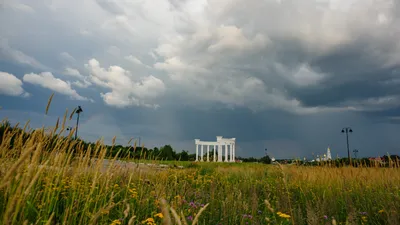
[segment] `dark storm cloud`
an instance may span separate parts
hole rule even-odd
[[[372,98],[376,98],[396,95],[400,95],[400,88],[396,85],[391,85],[391,81],[399,76],[394,72],[399,69],[400,65],[384,66],[385,58],[391,51],[392,43],[377,43],[372,40],[357,40],[343,46],[340,46],[325,54],[312,57],[299,47],[294,53],[299,57],[293,57],[293,54],[286,53],[287,58],[284,65],[299,65],[302,61],[308,63],[313,70],[318,73],[327,75],[328,76],[316,85],[305,87],[300,87],[292,85],[286,85],[291,96],[295,97],[306,107],[327,106],[329,107],[342,106],[350,101],[358,102]],[[298,52],[303,52],[303,55]]]
[[[258,140],[280,138],[292,138],[296,135],[291,130],[286,129],[292,121],[293,118],[284,113],[274,111],[270,111],[255,113],[245,109],[230,110],[226,109],[206,111],[201,111],[193,109],[187,109],[185,110],[178,110],[175,116],[183,122],[181,126],[182,132],[180,138],[185,140],[189,139],[200,138],[215,139],[215,137],[220,135],[232,137],[240,137],[241,141],[250,142]]]

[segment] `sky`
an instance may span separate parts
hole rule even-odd
[[[79,136],[89,142],[102,138],[107,145],[115,135],[118,144],[126,145],[131,138],[139,138],[146,147],[159,147],[169,143],[176,151],[187,150],[191,153],[195,152],[194,138],[212,142],[219,136],[236,139],[236,156],[261,157],[266,153],[276,158],[312,157],[325,152],[329,146],[333,157],[347,157],[346,135],[340,132],[345,127],[351,127],[354,132],[349,134],[350,150],[358,149],[358,156],[365,157],[400,153],[400,38],[400,1],[390,0],[205,0],[1,0],[0,6],[0,118],[8,118],[11,122],[25,124],[29,119],[31,127],[54,126],[58,118],[80,105],[83,109],[79,126]],[[48,97],[55,93],[49,112],[45,115]],[[74,127],[76,116],[66,125]]]

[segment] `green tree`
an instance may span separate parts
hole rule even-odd
[[[182,150],[182,152],[177,154],[177,158],[175,159],[182,161],[187,161],[189,160],[189,156],[188,151]]]
[[[174,160],[176,155],[176,153],[175,153],[170,145],[166,145],[160,149],[160,153],[159,156],[161,159],[168,160]]]
[[[271,164],[271,158],[267,155],[265,156],[261,158],[260,158],[259,162],[266,164]]]

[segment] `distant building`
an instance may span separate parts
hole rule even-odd
[[[382,157],[370,157],[369,160],[372,161],[380,162],[384,162],[386,160]]]
[[[330,152],[330,147],[328,147],[327,150],[327,155],[326,153],[327,157],[326,155],[327,160],[332,160],[331,151]]]
[[[320,161],[325,161],[332,160],[331,151],[329,146],[327,149],[326,155],[325,153],[323,156],[324,157],[319,157],[319,155],[317,155],[317,157],[315,161],[319,162]]]

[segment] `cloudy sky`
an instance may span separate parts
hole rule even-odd
[[[400,153],[400,2],[392,0],[169,0],[0,0],[0,117],[9,118],[13,123],[30,121],[32,127],[54,125],[58,117],[62,117],[66,109],[70,111],[79,104],[83,109],[79,135],[86,140],[94,141],[102,137],[107,144],[115,134],[119,144],[126,144],[131,137],[141,137],[142,143],[149,147],[171,144],[178,151],[185,149],[194,153],[194,139],[214,140],[217,135],[237,138],[237,156],[263,156],[265,147],[275,157],[307,157],[323,153],[329,145],[333,156],[347,156],[346,137],[340,132],[343,127],[350,127],[355,131],[349,136],[351,150],[358,149],[360,157]],[[54,91],[55,95],[48,115],[44,115],[47,99]]]

